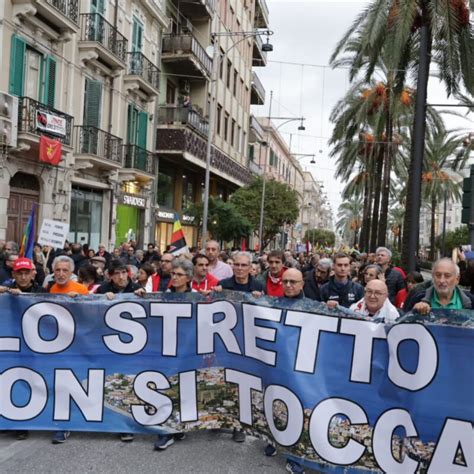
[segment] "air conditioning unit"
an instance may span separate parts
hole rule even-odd
[[[180,92],[183,94],[189,94],[191,90],[191,84],[189,80],[181,80],[179,84],[180,88]]]
[[[13,147],[17,147],[18,123],[18,98],[0,91],[0,135],[7,146]]]

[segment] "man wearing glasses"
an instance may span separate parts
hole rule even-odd
[[[302,272],[296,269],[292,268],[287,270],[283,274],[282,279],[282,283],[284,295],[284,299],[298,300],[305,299],[305,295],[303,291],[304,281]]]
[[[357,302],[350,306],[350,310],[362,315],[373,319],[374,321],[392,323],[399,317],[398,311],[388,298],[389,294],[386,283],[381,280],[375,279],[368,282],[365,288],[365,294],[363,298]]]
[[[229,290],[252,293],[256,297],[261,296],[264,292],[264,284],[251,275],[250,275],[252,259],[251,253],[245,252],[238,252],[234,258],[233,269],[234,275],[230,277],[219,281],[219,285],[215,287],[215,291]]]
[[[171,279],[172,262],[176,258],[173,254],[166,252],[161,256],[161,264],[160,268],[159,275],[158,291],[166,291],[170,285]]]

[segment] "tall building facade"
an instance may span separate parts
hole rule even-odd
[[[179,211],[190,246],[198,243],[198,225],[186,213],[186,209],[202,199],[207,135],[209,124],[212,59],[209,50],[215,32],[239,32],[268,27],[268,12],[264,0],[199,0],[192,2],[177,0],[63,0],[7,0],[1,4],[0,53],[4,74],[0,75],[0,92],[18,102],[18,114],[13,120],[14,141],[2,137],[0,157],[0,237],[19,241],[33,201],[39,203],[38,224],[46,217],[70,223],[70,241],[85,243],[96,249],[100,241],[111,246],[134,239],[140,246],[155,239],[163,250],[169,242],[175,213]],[[222,56],[217,89],[217,117],[211,164],[211,194],[225,197],[252,179],[246,160],[250,118],[250,102],[264,101],[264,91],[252,67],[265,65],[266,58],[259,37],[248,38],[233,47],[240,36],[216,37]],[[38,162],[40,135],[59,140],[62,146],[62,159],[57,166]]]

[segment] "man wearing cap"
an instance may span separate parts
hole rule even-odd
[[[34,264],[29,258],[18,258],[13,263],[12,275],[13,281],[7,285],[3,286],[0,286],[0,293],[9,292],[10,294],[31,293],[46,293],[47,291],[35,281],[35,275],[36,269]]]

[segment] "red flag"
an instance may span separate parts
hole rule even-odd
[[[39,153],[39,161],[48,163],[54,165],[58,165],[61,159],[62,145],[60,141],[48,138],[43,135],[40,136]]]
[[[244,253],[246,250],[246,239],[244,238],[243,237],[242,242],[241,248]]]

